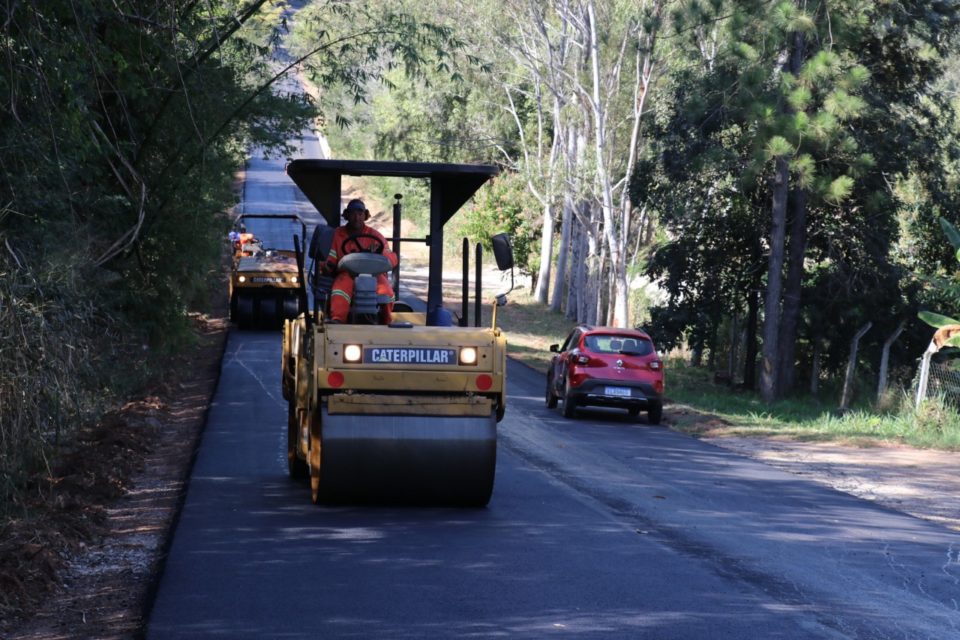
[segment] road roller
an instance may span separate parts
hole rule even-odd
[[[287,165],[287,173],[329,223],[315,229],[308,246],[297,246],[298,270],[307,276],[300,293],[305,305],[312,292],[313,307],[283,325],[282,390],[288,405],[287,444],[288,470],[291,477],[309,482],[313,503],[404,503],[477,507],[487,505],[492,495],[496,468],[497,424],[505,413],[506,337],[496,324],[496,308],[505,304],[508,290],[482,301],[481,267],[482,247],[476,244],[475,310],[472,326],[469,314],[469,240],[464,239],[462,314],[443,306],[443,226],[498,169],[488,165],[332,160],[294,160]],[[340,257],[338,268],[347,271],[355,281],[348,321],[335,322],[328,311],[332,276],[323,269],[341,213],[341,179],[345,176],[397,176],[429,181],[429,234],[424,238],[400,238],[401,194],[393,205],[393,237],[388,238],[403,265],[401,244],[423,241],[429,249],[426,301],[399,297],[388,325],[376,309],[389,300],[376,293],[376,276],[393,272],[394,292],[401,292],[400,271],[375,252],[356,252]],[[513,257],[508,235],[495,236],[492,248],[499,268],[513,279]],[[490,304],[489,324],[481,322],[481,304]]]
[[[286,214],[244,214],[237,218],[231,237],[233,258],[229,282],[230,318],[241,328],[279,328],[284,319],[297,317],[302,311],[296,258],[293,237],[306,238],[306,226],[298,216]]]

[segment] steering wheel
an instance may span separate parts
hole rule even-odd
[[[348,237],[343,244],[343,249],[345,254],[354,253],[373,253],[382,254],[384,250],[384,243],[378,237],[371,234],[361,233]],[[375,245],[369,249],[364,249],[359,242],[359,238],[366,238],[374,241]],[[355,247],[356,251],[349,251],[352,242]]]

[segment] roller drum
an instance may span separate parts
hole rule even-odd
[[[299,296],[291,295],[285,295],[282,300],[283,312],[283,318],[290,319],[294,319],[301,313]]]
[[[276,296],[273,291],[268,290],[259,294],[259,328],[274,328],[279,324],[278,307],[278,301]]]
[[[488,503],[493,489],[496,461],[496,422],[495,415],[462,417],[444,416],[328,414],[324,407],[321,425],[320,503],[402,503],[482,506]]]
[[[248,328],[254,324],[255,316],[255,308],[254,299],[252,295],[248,293],[241,293],[236,295],[236,321],[241,328]]]

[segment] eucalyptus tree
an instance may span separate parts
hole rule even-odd
[[[540,247],[535,294],[546,303],[553,279],[553,308],[562,307],[565,281],[574,282],[581,299],[572,314],[577,319],[624,315],[631,244],[640,234],[634,219],[639,215],[625,186],[642,143],[641,128],[657,69],[654,55],[663,2],[622,2],[510,0],[506,2],[457,3],[454,20],[435,7],[398,2],[377,5],[410,10],[421,20],[447,26],[452,38],[463,39],[463,55],[444,57],[440,71],[452,70],[457,78],[446,81],[434,73],[400,79],[397,73],[385,67],[358,80],[357,87],[381,80],[386,90],[374,93],[376,118],[368,121],[377,131],[379,151],[395,154],[453,154],[462,159],[495,159],[521,174],[540,207]],[[312,43],[344,33],[344,21],[326,13],[303,33],[319,33]],[[583,259],[567,260],[574,242]],[[338,61],[362,54],[353,46]],[[559,273],[553,278],[553,255],[558,254]],[[459,65],[457,58],[471,62],[482,58],[483,64]],[[616,283],[611,294],[601,282]],[[553,247],[557,235],[562,241],[558,251]]]
[[[505,28],[495,29],[495,39],[515,62],[502,77],[506,109],[515,117],[520,145],[519,153],[508,160],[529,178],[529,186],[543,205],[543,228],[537,298],[546,303],[553,257],[554,224],[558,211],[562,211],[560,263],[577,270],[588,264],[588,274],[558,272],[556,278],[587,282],[579,285],[594,293],[594,302],[606,300],[600,314],[616,325],[628,325],[628,249],[635,209],[626,186],[640,146],[642,120],[655,73],[656,36],[660,27],[661,1],[599,3],[592,0],[559,0],[552,2],[517,0],[496,4],[493,24]],[[580,237],[587,247],[585,259],[566,261],[570,239]],[[609,273],[612,286],[608,302],[598,286],[602,272]],[[530,121],[521,120],[516,95],[532,106]],[[554,307],[562,296],[562,287],[554,286]]]

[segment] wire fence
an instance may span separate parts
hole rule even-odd
[[[960,352],[944,354],[934,354],[927,352],[923,357],[914,386],[917,390],[916,401],[917,406],[924,400],[932,398],[941,398],[948,403],[960,409]]]

